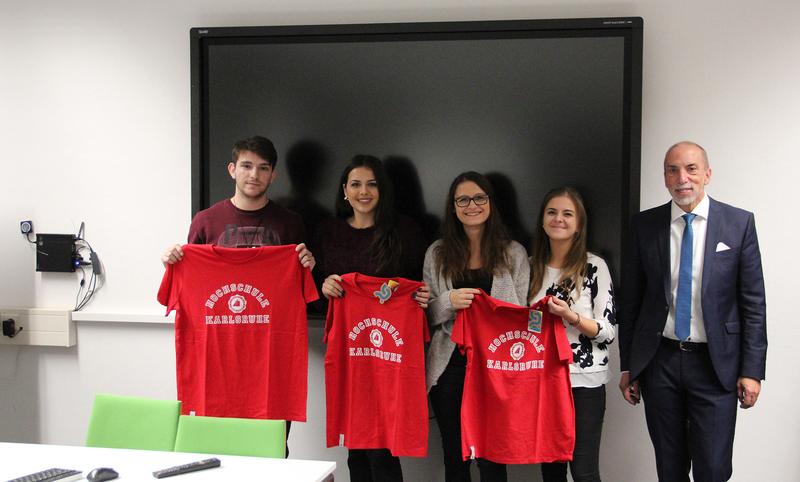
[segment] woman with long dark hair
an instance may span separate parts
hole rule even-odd
[[[525,249],[518,243],[511,240],[492,201],[494,194],[491,184],[483,175],[475,172],[465,172],[456,177],[450,187],[447,199],[441,238],[432,244],[426,252],[423,269],[423,278],[431,292],[428,315],[432,338],[427,358],[427,384],[432,405],[442,437],[446,482],[469,481],[469,461],[462,460],[460,415],[467,361],[450,338],[457,311],[469,307],[480,289],[497,299],[524,306],[527,299],[530,267]],[[483,459],[477,459],[482,481],[506,481],[506,466]]]
[[[545,196],[540,209],[535,233],[531,263],[532,280],[530,290],[530,302],[534,303],[547,295],[552,295],[548,305],[549,312],[563,319],[573,354],[570,372],[575,411],[576,438],[572,461],[569,466],[574,482],[600,481],[599,466],[599,450],[605,406],[605,384],[609,379],[608,345],[615,339],[615,311],[611,278],[606,262],[597,255],[587,251],[587,217],[582,197],[574,188],[562,187],[551,190]],[[548,463],[541,466],[544,482],[566,482],[567,463]]]
[[[324,278],[321,290],[326,299],[343,297],[342,274],[354,272],[369,276],[382,277],[401,277],[416,280],[421,278],[420,269],[423,251],[421,231],[409,218],[396,215],[393,208],[392,187],[380,160],[373,156],[358,155],[353,157],[343,171],[340,180],[341,191],[337,194],[335,205],[336,217],[324,223],[318,231],[315,246],[318,258],[317,269]],[[348,466],[352,482],[388,481],[402,481],[402,472],[399,458],[394,456],[385,448],[368,449],[350,449],[348,453]],[[422,308],[426,308],[429,296],[428,287],[424,287],[415,293],[415,298]]]

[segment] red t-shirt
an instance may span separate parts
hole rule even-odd
[[[245,249],[225,248],[209,245],[185,245],[181,262],[168,266],[159,289],[158,300],[167,307],[167,313],[176,310],[176,354],[178,399],[182,401],[182,413],[210,416],[306,421],[308,336],[305,304],[318,298],[310,272],[299,264],[294,245]]]
[[[569,374],[569,365],[572,355],[563,323],[550,314],[544,298],[529,309],[498,300],[483,293],[474,299],[470,308],[461,310],[456,318],[451,337],[466,353],[468,362],[461,411],[462,454],[464,458],[482,458],[505,464],[523,464],[572,460],[575,436],[574,409]]]
[[[424,344],[429,338],[427,323],[424,312],[412,297],[423,283],[400,278],[378,278],[350,272],[342,277],[343,297],[333,299],[329,305],[324,340],[328,345],[325,357],[327,433],[327,447],[341,445],[353,449],[389,449],[393,455],[423,457],[427,455],[428,425],[428,408],[426,394]]]

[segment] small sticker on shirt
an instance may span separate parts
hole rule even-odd
[[[529,331],[536,333],[541,333],[542,311],[536,310],[529,310],[528,328],[528,332]]]
[[[345,437],[344,434],[339,434],[339,446],[344,446],[344,441]]]
[[[396,291],[399,286],[399,282],[392,280],[387,281],[389,282],[384,282],[379,290],[373,293],[375,297],[379,300],[380,304],[383,304],[391,298],[392,294]]]

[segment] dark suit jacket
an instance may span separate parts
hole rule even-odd
[[[738,376],[744,376],[760,380],[764,378],[767,348],[765,295],[759,247],[752,213],[710,199],[701,293],[703,314],[710,358],[719,381],[728,390],[735,389]],[[618,313],[621,371],[630,371],[631,380],[637,379],[652,359],[658,349],[668,314],[671,295],[670,284],[670,203],[639,213],[633,220],[630,247],[626,252],[623,271],[621,309]],[[719,242],[726,244],[730,249],[717,252]]]

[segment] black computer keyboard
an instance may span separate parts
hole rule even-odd
[[[11,480],[7,482],[47,482],[56,481],[65,482],[77,480],[82,478],[82,471],[68,469],[52,468]]]

